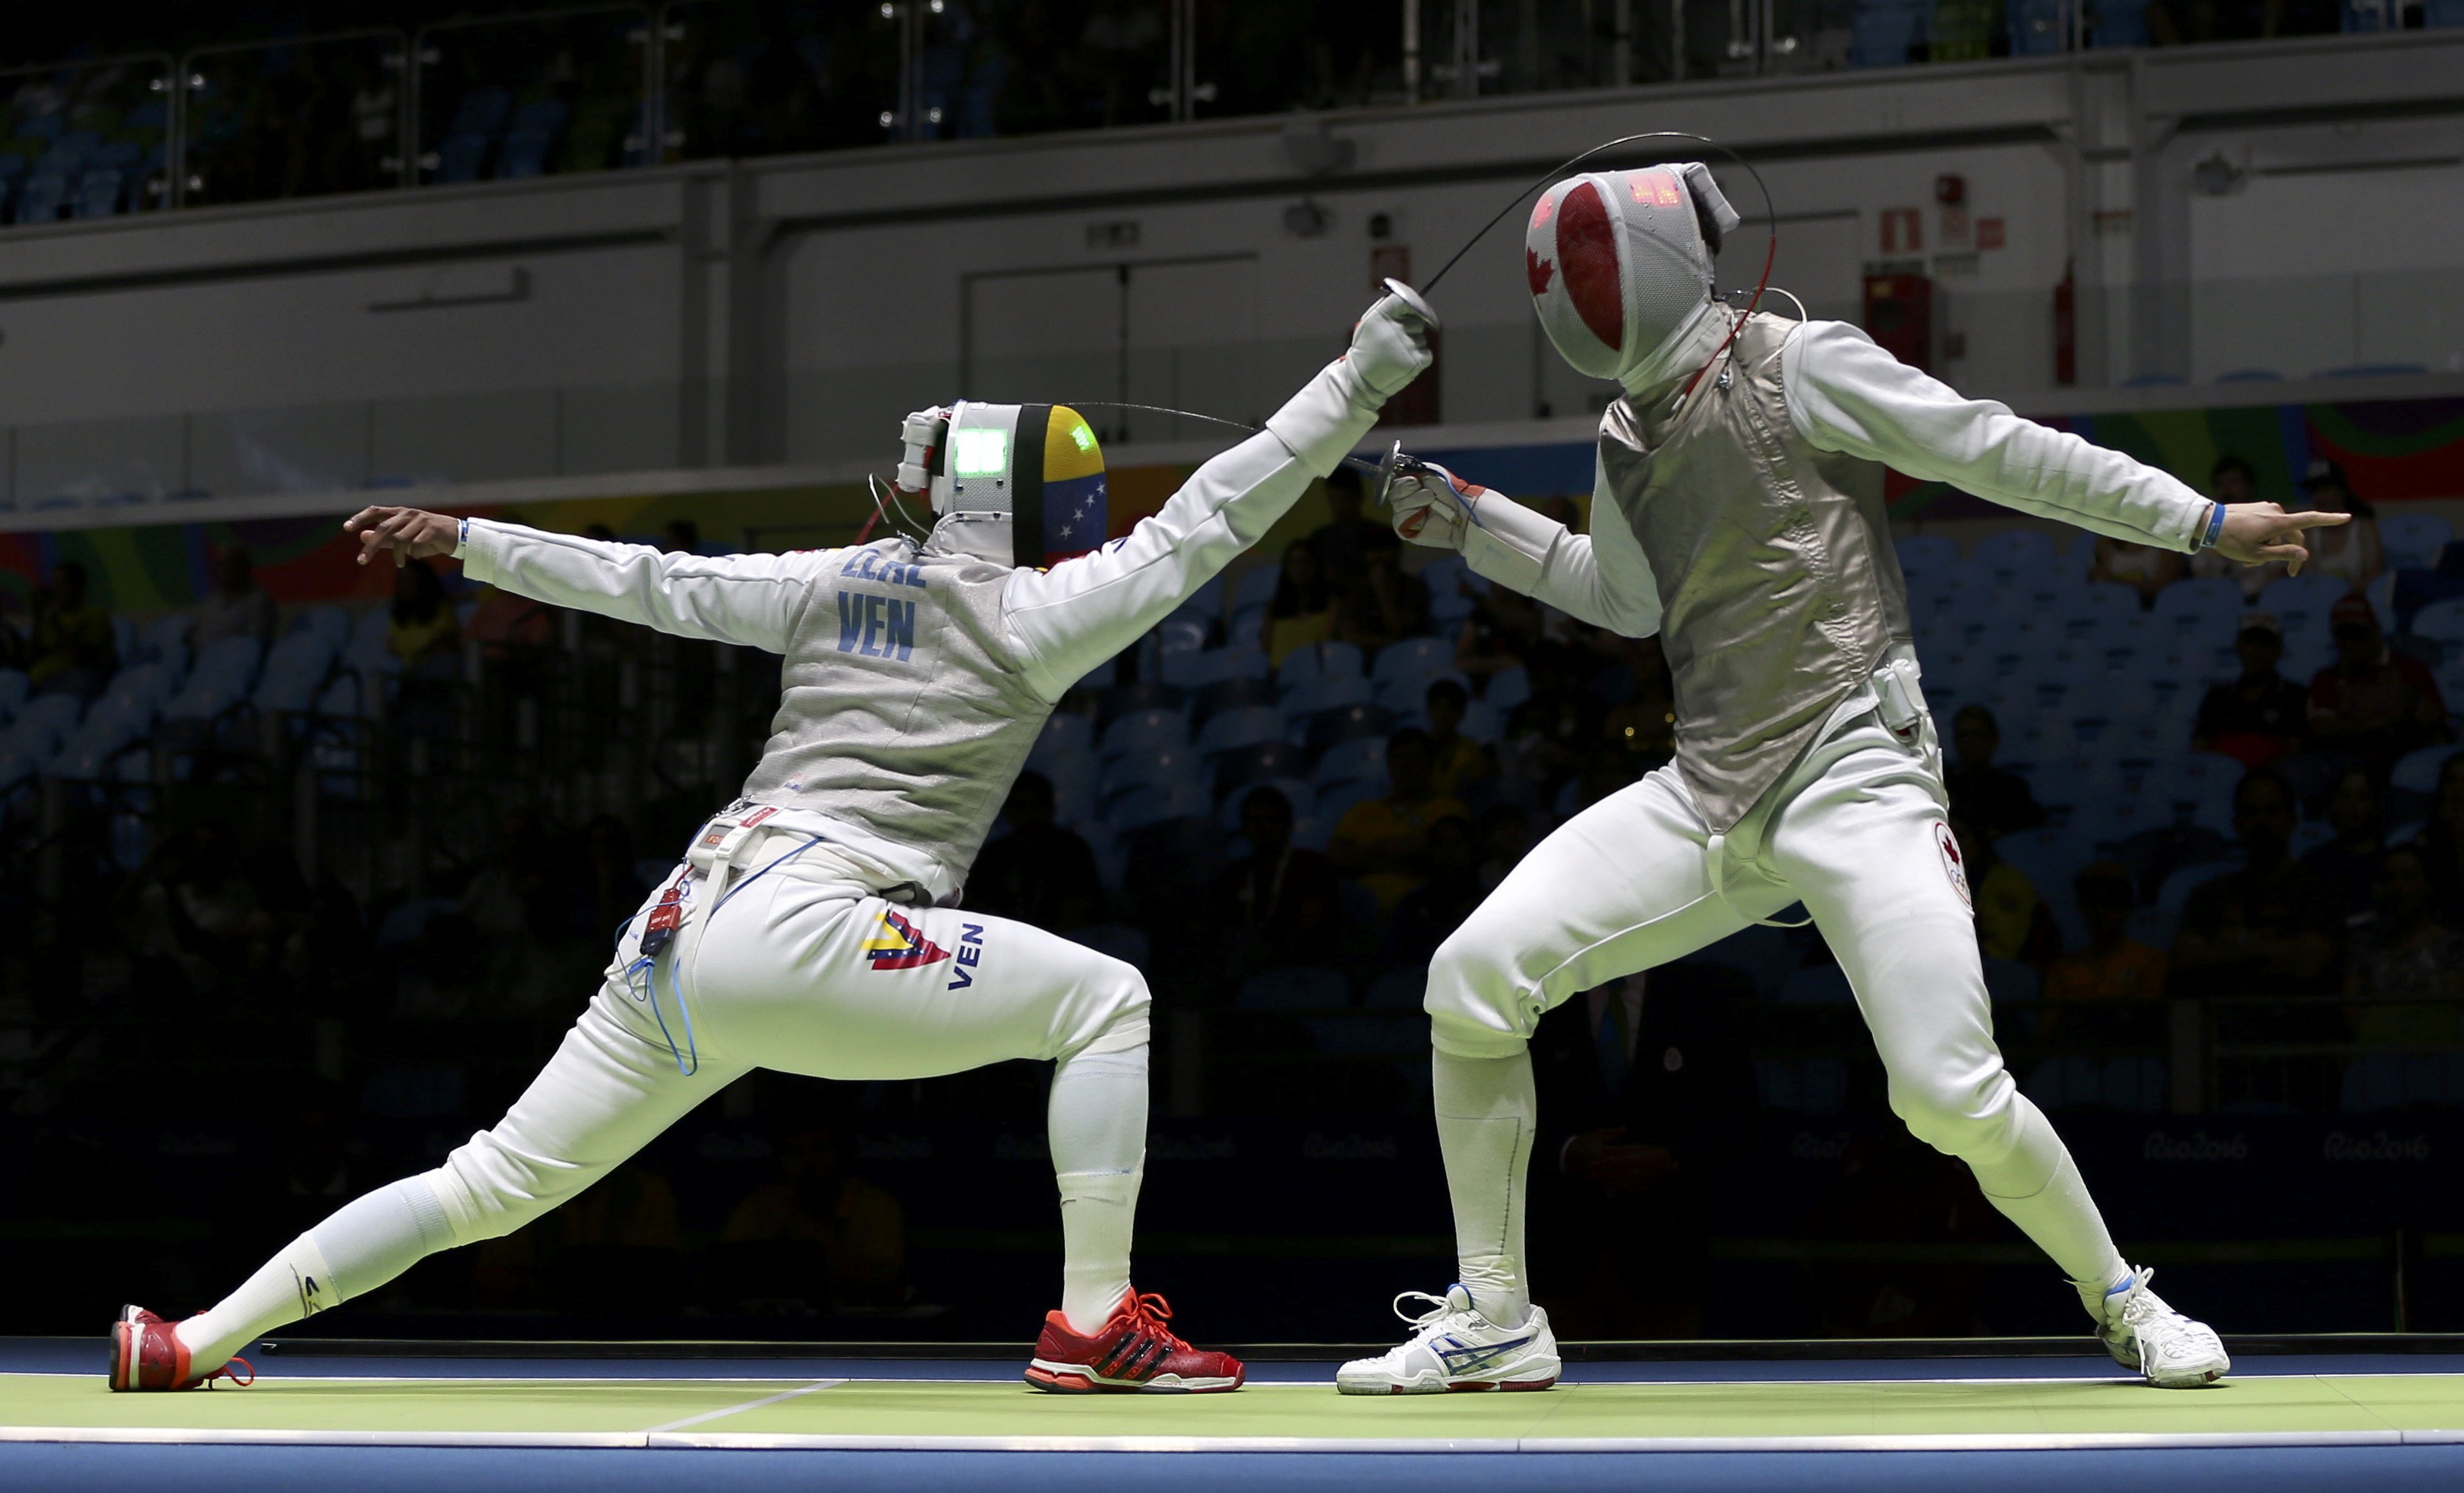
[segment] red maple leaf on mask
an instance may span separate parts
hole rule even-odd
[[[1554,266],[1552,262],[1541,259],[1534,252],[1527,247],[1527,276],[1531,296],[1538,297],[1546,293],[1553,276]]]

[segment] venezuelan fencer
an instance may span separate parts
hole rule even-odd
[[[1917,1136],[1970,1166],[1985,1195],[2066,1273],[2114,1358],[2160,1387],[2206,1385],[2230,1366],[2216,1333],[2167,1306],[2118,1252],[2066,1147],[2007,1072],[1993,1040],[1961,852],[1947,826],[1937,737],[1922,696],[1901,575],[1881,502],[1881,465],[2118,538],[2250,562],[2302,560],[2299,530],[2343,517],[2209,502],[2168,475],[1958,393],[1894,358],[1850,325],[1738,312],[1712,297],[1712,254],[1737,219],[1701,165],[1577,175],[1550,187],[1529,220],[1525,272],[1542,327],[1570,364],[1623,386],[1602,418],[1588,537],[1429,466],[1394,483],[1394,522],[1406,539],[1461,551],[1476,573],[1628,637],[1658,633],[1675,682],[1676,760],[1573,817],[1523,861],[1433,957],[1424,1002],[1433,1025],[1435,1110],[1458,1234],[1460,1282],[1441,1297],[1420,1294],[1407,1343],[1339,1370],[1339,1388],[1360,1394],[1551,1387],[1560,1371],[1556,1344],[1525,1279],[1525,1199],[1536,1109],[1528,1043],[1542,1016],[1575,993],[1676,959],[1800,902],[1839,960],[1887,1071],[1889,1104]]]
[[[1025,1378],[1045,1391],[1233,1390],[1244,1379],[1237,1359],[1193,1349],[1168,1328],[1169,1306],[1131,1285],[1130,1253],[1148,1117],[1149,990],[1136,968],[1029,926],[963,911],[954,897],[1054,704],[1088,671],[1132,643],[1258,538],[1368,432],[1383,403],[1431,363],[1423,307],[1407,293],[1383,296],[1355,325],[1350,346],[1252,435],[1200,467],[1157,514],[1106,544],[1103,456],[1087,423],[1067,406],[962,405],[909,416],[898,488],[930,500],[936,521],[922,543],[899,537],[837,550],[709,559],[404,509],[371,507],[345,522],[369,557],[458,558],[470,577],[531,599],[784,656],[783,692],[765,750],[736,802],[708,822],[679,867],[627,924],[601,987],[538,1079],[496,1125],[452,1152],[442,1166],[362,1197],[296,1239],[212,1309],[177,1324],[132,1306],[114,1326],[110,1374],[113,1389],[183,1389],[217,1376],[237,1350],[270,1329],[364,1295],[435,1251],[508,1233],[576,1195],[730,1082],[755,1067],[846,1080],[925,1078],[1018,1058],[1054,1061],[1047,1117],[1065,1236],[1062,1304],[1047,1316]]]

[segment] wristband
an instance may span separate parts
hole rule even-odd
[[[466,516],[458,520],[457,540],[453,553],[454,558],[460,558],[467,549],[470,532],[470,518]]]
[[[2211,515],[2208,523],[2204,526],[2194,550],[2201,551],[2212,548],[2220,538],[2227,513],[2226,506],[2220,503],[2211,503]]]

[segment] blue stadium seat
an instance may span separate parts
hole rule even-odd
[[[1191,702],[1193,720],[1202,725],[1223,711],[1250,707],[1272,707],[1280,711],[1280,698],[1270,681],[1264,677],[1251,676],[1220,680],[1196,692]]]
[[[1514,709],[1529,699],[1530,690],[1528,670],[1518,667],[1498,671],[1489,677],[1486,689],[1480,694],[1482,701],[1497,712],[1502,720],[1510,717]]]
[[[2436,641],[2453,652],[2453,645],[2464,644],[2464,596],[2429,603],[2414,614],[2409,629],[2412,635]]]
[[[447,136],[439,144],[436,155],[435,181],[448,184],[468,183],[479,180],[490,149],[490,140],[487,136],[469,133],[457,133]]]
[[[19,709],[8,730],[20,750],[29,750],[32,755],[48,756],[83,717],[85,704],[76,696],[64,693],[54,693],[34,697]]]
[[[1412,638],[1398,641],[1382,649],[1377,655],[1370,676],[1374,683],[1384,685],[1399,680],[1429,675],[1451,670],[1454,666],[1454,648],[1450,641],[1433,638]]]
[[[1310,821],[1319,828],[1315,842],[1304,840],[1299,830],[1295,830],[1295,843],[1309,848],[1322,850],[1347,812],[1357,803],[1382,796],[1386,785],[1381,781],[1355,780],[1319,786]],[[1375,911],[1373,907],[1370,921],[1375,922]]]
[[[1356,646],[1337,641],[1306,646],[1288,654],[1276,673],[1279,689],[1295,690],[1321,680],[1362,678],[1363,661],[1361,651]]]
[[[522,128],[508,132],[496,156],[494,177],[502,180],[533,178],[546,174],[548,157],[555,141],[555,134],[545,129]]]
[[[1383,738],[1393,730],[1393,718],[1390,713],[1373,703],[1351,705],[1317,714],[1294,725],[1297,743],[1314,752],[1322,753],[1344,742],[1362,737]]]
[[[128,721],[135,732],[142,733],[150,729],[155,718],[172,693],[178,676],[169,665],[159,662],[140,663],[120,670],[87,713],[90,721],[99,716]]]
[[[1425,713],[1427,693],[1431,686],[1441,679],[1450,680],[1463,689],[1468,696],[1471,687],[1469,677],[1458,670],[1447,668],[1421,674],[1414,674],[1388,681],[1379,687],[1376,703],[1399,717]]]
[[[1978,540],[1969,558],[2006,583],[2017,577],[2049,573],[2053,568],[2055,550],[2052,535],[2035,529],[2003,530]]]
[[[2387,564],[2391,568],[2434,568],[2440,551],[2455,538],[2450,520],[2438,515],[2408,512],[2382,515],[2377,523]]]
[[[2069,19],[2064,0],[2013,0],[2007,9],[2011,55],[2014,56],[2051,55],[2069,50]]]
[[[1269,971],[1249,977],[1236,990],[1231,1006],[1238,1011],[1265,1011],[1325,1010],[1350,1006],[1350,981],[1338,971],[1319,967],[1300,966]]]
[[[1159,654],[1167,658],[1176,653],[1194,653],[1206,648],[1212,630],[1210,619],[1185,606],[1165,619],[1153,629]]]
[[[1443,626],[1459,623],[1475,609],[1475,596],[1486,594],[1491,582],[1470,570],[1466,561],[1457,555],[1446,555],[1423,567],[1418,574],[1428,595],[1430,617],[1434,623]],[[1464,595],[1466,588],[1474,595]]]
[[[1263,650],[1267,609],[1265,605],[1253,605],[1241,608],[1235,612],[1225,629],[1226,643],[1231,647],[1252,650]]]
[[[1167,648],[1161,652],[1159,673],[1165,682],[1185,690],[1199,690],[1228,679],[1242,678],[1267,679],[1269,670],[1265,655],[1253,649],[1235,648],[1197,650]],[[1181,619],[1169,619],[1167,626]]]
[[[1363,736],[1332,746],[1321,757],[1312,774],[1312,779],[1321,792],[1343,783],[1369,782],[1382,792],[1386,781],[1386,740],[1377,736]]]
[[[1270,560],[1248,568],[1229,582],[1232,609],[1236,611],[1250,606],[1270,604],[1280,581],[1281,562]]]
[[[246,699],[255,679],[263,650],[261,643],[253,637],[234,637],[218,640],[201,653],[186,684],[163,709],[165,720],[212,720]]]
[[[1108,807],[1113,801],[1140,787],[1211,786],[1205,764],[1195,749],[1185,744],[1177,745],[1134,748],[1111,757],[1100,770],[1101,799]]]
[[[79,176],[73,205],[73,216],[82,219],[108,217],[121,212],[124,174],[117,168],[85,169]]]
[[[185,672],[187,663],[188,641],[193,628],[193,618],[187,613],[171,613],[160,618],[143,629],[131,657],[131,662],[157,661],[169,665],[175,675]]]
[[[2446,763],[2464,750],[2453,745],[2439,745],[2420,749],[2408,754],[2395,764],[2389,779],[2390,786],[2428,796],[2435,792],[2440,775]]]
[[[1857,68],[1902,66],[1909,63],[1913,50],[1925,40],[1930,7],[1884,6],[1868,1],[1859,5],[1852,22],[1850,61]]]
[[[1215,760],[1215,787],[1218,794],[1229,794],[1252,782],[1280,778],[1306,777],[1309,771],[1307,755],[1302,748],[1285,740],[1227,751]]]
[[[18,194],[12,220],[23,225],[57,222],[69,196],[69,183],[67,178],[55,172],[40,171],[28,177]]]
[[[327,631],[295,631],[281,638],[270,653],[253,699],[259,711],[300,713],[308,711],[331,672],[337,651]]]
[[[1211,795],[1203,784],[1175,781],[1169,785],[1151,783],[1135,787],[1121,795],[1107,805],[1103,823],[1116,835],[1126,836],[1132,832],[1177,819],[1209,819],[1213,809]]]
[[[1375,689],[1367,679],[1353,675],[1306,679],[1287,690],[1283,698],[1285,711],[1296,727],[1303,727],[1312,717],[1321,714],[1374,702]]]
[[[1929,577],[1946,570],[1961,559],[1957,543],[1944,535],[1920,535],[1898,539],[1894,547],[1903,573],[1912,591],[1920,585],[1920,578]]]
[[[344,665],[363,672],[399,673],[401,664],[392,654],[388,645],[389,616],[387,607],[379,605],[364,608],[352,626],[344,653]]]
[[[1221,573],[1209,578],[1185,598],[1178,610],[1199,613],[1209,618],[1219,618],[1224,615],[1225,579]]]
[[[458,101],[447,133],[470,133],[485,137],[492,136],[503,128],[514,106],[510,91],[500,87],[483,86],[467,91]]]
[[[1100,756],[1108,759],[1132,751],[1178,747],[1187,745],[1187,719],[1177,711],[1152,709],[1130,712],[1113,720],[1102,735]]]
[[[1210,717],[1198,733],[1197,747],[1201,757],[1210,759],[1233,749],[1284,739],[1287,730],[1282,712],[1270,706],[1251,706],[1222,711]]]
[[[2101,0],[2089,10],[2088,45],[2094,48],[2145,47],[2149,44],[2149,35],[2145,16],[2145,0]]]
[[[1090,717],[1074,712],[1057,712],[1046,718],[1029,757],[1029,767],[1061,755],[1092,756],[1095,745],[1095,727]]]

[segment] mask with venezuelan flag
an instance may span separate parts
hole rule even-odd
[[[949,408],[947,429],[931,458],[932,508],[938,518],[1010,524],[1015,564],[1047,567],[1097,548],[1106,540],[1108,521],[1105,463],[1093,430],[1079,413],[1067,406],[992,404],[961,401]]]

